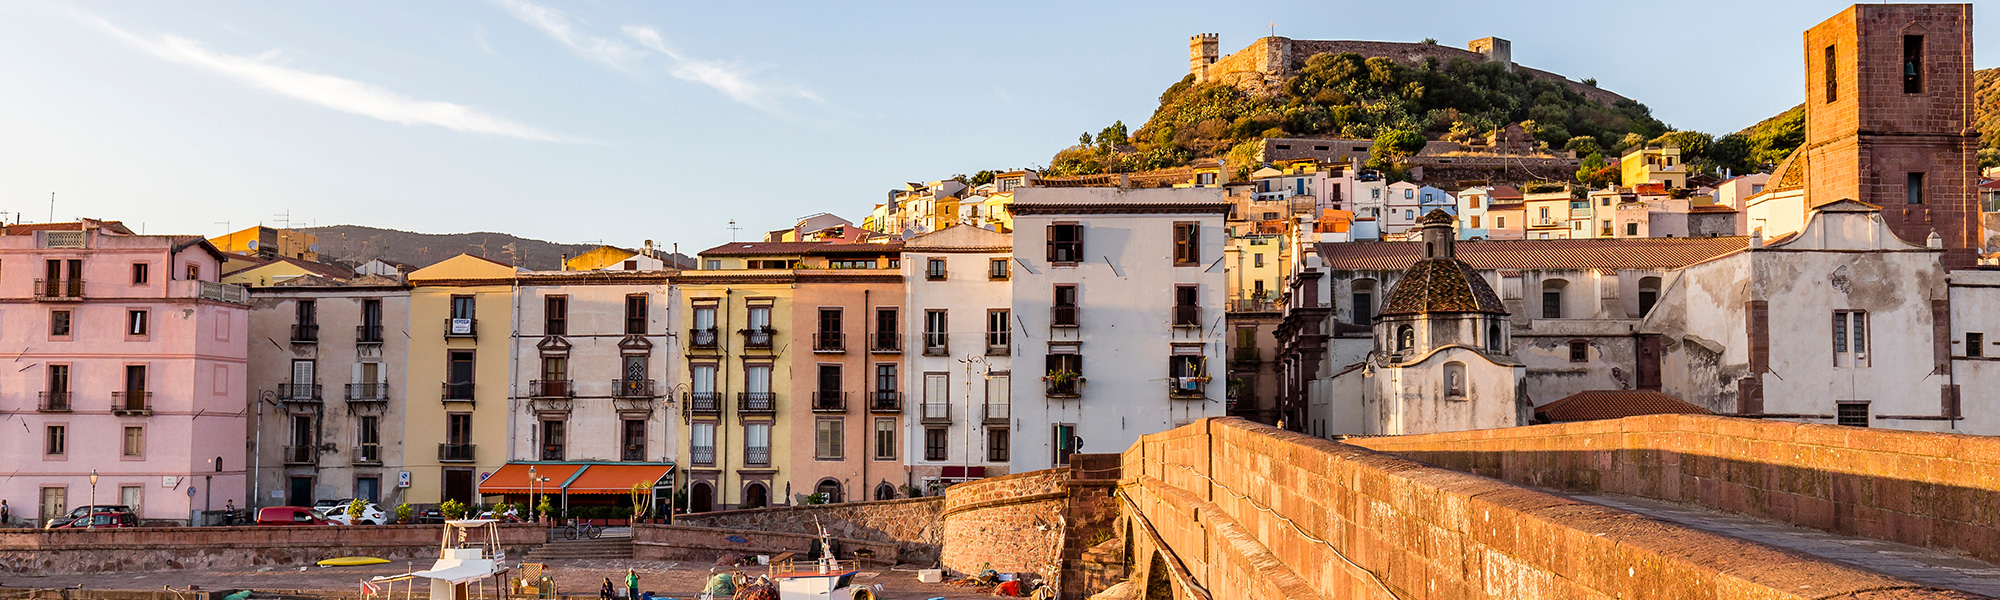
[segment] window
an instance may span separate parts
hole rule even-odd
[[[1638,315],[1642,317],[1647,314],[1657,303],[1661,278],[1655,277],[1643,277],[1639,283],[1638,296],[1639,310]]]
[[[895,420],[890,418],[883,418],[874,420],[874,459],[879,460],[894,460],[896,456],[896,435],[897,429]]]
[[[1253,253],[1253,266],[1258,267],[1264,267],[1264,253]]]
[[[567,335],[567,296],[546,296],[544,303],[544,335],[555,336]]]
[[[925,311],[924,350],[924,355],[939,356],[948,355],[948,315],[946,310],[935,309]]]
[[[1403,218],[1407,220],[1414,219],[1414,209],[1406,209],[1405,213]]]
[[[1563,319],[1563,293],[1567,281],[1559,280],[1545,281],[1542,296],[1542,313],[1541,318],[1548,319]]]
[[[383,341],[381,328],[382,324],[382,304],[380,299],[363,299],[362,304],[361,324],[357,341],[363,343],[379,343]]]
[[[712,465],[715,460],[715,423],[693,423],[690,430],[690,461],[695,464]]]
[[[987,462],[1003,463],[1010,461],[1009,436],[1009,429],[995,429],[987,430]]]
[[[874,350],[893,351],[899,351],[901,342],[898,312],[897,308],[878,308],[876,312],[877,322],[873,346]]]
[[[1175,222],[1172,229],[1174,259],[1175,265],[1197,265],[1200,261],[1199,224],[1194,222]]]
[[[1354,281],[1350,298],[1351,308],[1353,316],[1352,323],[1362,325],[1371,325],[1373,321],[1373,301],[1375,286],[1374,280],[1364,279]]]
[[[1924,204],[1926,174],[1919,172],[1907,173],[1906,182],[1906,203],[1913,205]]]
[[[648,317],[647,313],[648,301],[648,294],[635,294],[626,296],[625,309],[625,334],[630,335],[643,335],[647,333]]]
[[[1414,349],[1415,336],[1413,326],[1405,324],[1397,327],[1396,342],[1396,348],[1398,352],[1406,352]]]
[[[446,383],[443,398],[447,400],[473,400],[474,351],[468,350],[453,350],[448,353],[448,369],[446,375]]]
[[[1082,355],[1073,353],[1053,353],[1045,356],[1045,379],[1047,383],[1046,394],[1052,397],[1075,397],[1080,395],[1083,380],[1081,368]],[[1073,350],[1075,347],[1052,347],[1050,351]]]
[[[1405,189],[1405,199],[1410,199],[1414,197],[1414,189]]]
[[[1006,309],[989,309],[986,321],[986,338],[987,354],[992,355],[1002,355],[1006,354],[1011,344],[1010,311]]]
[[[50,328],[49,332],[52,337],[67,337],[71,335],[71,319],[72,313],[68,310],[53,310],[50,314]]]
[[[463,295],[452,296],[450,300],[450,317],[453,319],[471,319],[475,317],[475,297]]]
[[[1494,222],[1496,228],[1502,229],[1506,228],[1505,219],[1505,215],[1497,215]]]
[[[871,269],[876,268],[876,261],[872,259],[842,259],[838,260],[829,260],[829,269]]]
[[[1080,441],[1076,434],[1076,425],[1067,423],[1052,424],[1052,445],[1054,452],[1051,465],[1059,467],[1068,465],[1071,456],[1077,452]]]
[[[1903,92],[1907,94],[1920,94],[1923,90],[1922,74],[1923,70],[1923,35],[1904,35],[1903,40],[1903,59],[1902,70]]]
[[[842,438],[842,419],[821,419],[816,422],[816,459],[838,460],[843,457]]]
[[[925,428],[925,460],[932,461],[943,461],[948,460],[948,430],[944,428]]]
[[[703,268],[705,270],[717,270],[721,269],[721,260],[710,259],[705,261]]]
[[[1625,229],[1625,234],[1628,236],[1638,236],[1638,224],[1635,222],[1627,222]]]
[[[61,456],[66,454],[66,425],[48,425],[45,429],[46,433],[45,440],[45,455],[54,456]]]
[[[814,350],[819,351],[839,351],[844,349],[843,328],[843,310],[839,308],[819,308],[818,313]]]
[[[132,285],[147,285],[149,281],[149,263],[132,263],[131,268],[131,281]]]
[[[1833,342],[1836,366],[1863,367],[1868,366],[1867,353],[1867,314],[1863,311],[1833,311]]]
[[[148,335],[148,311],[135,309],[136,310],[128,310],[126,329],[127,336],[144,336]]]
[[[1009,278],[1010,272],[1009,259],[1003,258],[994,258],[989,260],[989,279],[994,280],[1004,280]]]
[[[1836,59],[1836,45],[1827,45],[1823,51],[1825,103],[1832,103],[1838,100],[1838,85]]]
[[[1070,223],[1050,224],[1047,229],[1047,258],[1049,262],[1073,264],[1081,261],[1083,246],[1083,225]]]
[[[355,453],[355,463],[381,463],[379,423],[379,417],[373,416],[359,416],[357,426],[357,445]]]
[[[1570,362],[1577,363],[1588,362],[1588,351],[1589,343],[1585,340],[1571,340],[1568,344],[1568,356]]]
[[[1169,374],[1170,396],[1176,398],[1203,398],[1208,377],[1204,357],[1199,355],[1185,355],[1177,354],[1169,357]]]
[[[1076,285],[1055,285],[1052,303],[1051,325],[1058,327],[1076,327],[1079,323],[1078,292]]]
[[[123,427],[123,438],[122,457],[138,457],[143,456],[144,444],[144,427],[132,426]]]
[[[770,464],[770,431],[771,425],[767,423],[753,423],[744,425],[744,432],[746,453],[745,460],[746,464],[766,465]]]
[[[186,275],[185,280],[201,280],[201,270],[199,264],[187,263],[185,270]]]
[[[1863,402],[1842,402],[1837,404],[1837,424],[1842,426],[1863,427],[1869,427],[1869,403]]]
[[[1965,335],[1965,351],[1964,355],[1968,357],[1984,357],[1983,350],[1984,342],[1983,333],[1979,332],[1967,332]]]
[[[469,444],[472,436],[472,413],[448,413],[447,418],[446,444],[459,445]]]
[[[935,281],[945,280],[947,277],[946,260],[942,258],[929,258],[926,262],[925,276],[926,280]]]
[[[557,461],[565,460],[565,422],[560,420],[543,420],[541,424],[542,460]]]
[[[1504,351],[1504,341],[1501,326],[1497,320],[1488,324],[1486,346],[1488,351],[1498,353]]]
[[[1476,215],[1470,217],[1470,228],[1477,229],[1481,227],[1481,217]]]
[[[1196,327],[1200,325],[1201,318],[1198,300],[1198,287],[1194,285],[1176,285],[1174,289],[1175,304],[1173,318],[1173,325],[1177,327]]]

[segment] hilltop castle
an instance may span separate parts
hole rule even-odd
[[[1464,50],[1432,43],[1414,43],[1340,40],[1297,40],[1275,36],[1258,39],[1242,50],[1227,56],[1219,56],[1219,36],[1211,32],[1189,37],[1190,73],[1196,82],[1223,81],[1254,92],[1271,93],[1283,85],[1284,81],[1302,69],[1307,59],[1319,53],[1355,53],[1367,57],[1385,57],[1408,63],[1418,63],[1427,58],[1434,58],[1441,62],[1460,59],[1501,63],[1510,71],[1523,72],[1540,79],[1562,83],[1589,99],[1608,104],[1627,99],[1617,94],[1552,73],[1517,65],[1511,59],[1511,41],[1502,38],[1489,37],[1471,41]]]

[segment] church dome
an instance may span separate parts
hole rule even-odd
[[[1503,303],[1487,282],[1466,263],[1455,258],[1452,230],[1455,217],[1441,210],[1433,210],[1417,222],[1422,228],[1422,242],[1425,246],[1425,257],[1408,268],[1390,291],[1384,307],[1379,316],[1414,315],[1437,313],[1483,313],[1507,315]]]

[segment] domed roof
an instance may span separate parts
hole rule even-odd
[[[1389,293],[1387,301],[1379,316],[1439,313],[1473,313],[1508,314],[1501,300],[1484,279],[1465,263],[1454,258],[1421,259],[1407,269]]]

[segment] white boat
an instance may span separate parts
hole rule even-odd
[[[384,583],[418,579],[430,580],[430,600],[462,600],[483,594],[484,579],[495,578],[496,589],[504,590],[505,556],[498,546],[498,519],[465,519],[446,521],[439,558],[429,569],[399,575],[375,577],[371,582]]]
[[[770,574],[770,578],[777,586],[781,600],[875,600],[874,590],[865,585],[855,585],[852,580],[858,571],[841,568],[830,544],[830,534],[821,526],[821,557],[817,560],[817,570]]]

